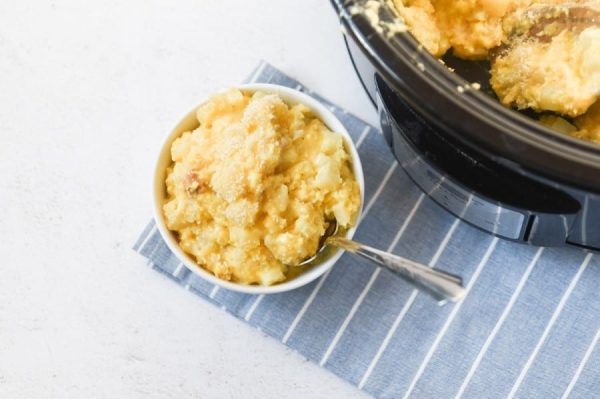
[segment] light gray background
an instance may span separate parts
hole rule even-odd
[[[153,160],[163,138],[178,119],[211,92],[240,82],[263,58],[321,94],[374,124],[377,117],[361,88],[345,52],[336,16],[327,0],[278,1],[225,1],[221,0],[167,1],[5,1],[0,2],[0,255],[0,398],[95,398],[134,397],[181,398],[268,397],[356,398],[365,396],[350,385],[307,361],[255,330],[151,271],[130,247],[151,216],[149,191]]]

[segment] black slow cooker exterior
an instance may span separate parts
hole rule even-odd
[[[476,90],[471,83],[487,84],[485,73],[468,63],[452,65],[459,73],[453,73],[422,49],[408,32],[397,32],[397,17],[385,0],[331,0],[339,16],[351,59],[366,90],[379,111],[381,127],[390,146],[406,172],[426,193],[447,209],[471,224],[498,236],[539,245],[577,245],[596,250],[600,248],[600,146],[553,132],[524,115],[505,108],[484,90]]]

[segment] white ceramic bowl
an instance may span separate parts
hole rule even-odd
[[[328,271],[342,255],[342,251],[338,250],[334,255],[294,278],[271,286],[247,285],[232,282],[220,279],[197,264],[194,259],[180,248],[175,234],[166,227],[162,210],[166,195],[165,181],[167,168],[171,163],[170,149],[173,141],[183,133],[197,128],[199,124],[196,118],[196,111],[198,107],[196,107],[184,117],[171,132],[162,145],[159,156],[156,163],[153,184],[154,216],[158,229],[171,251],[193,272],[208,281],[223,288],[249,294],[266,294],[277,293],[291,290],[309,283]],[[276,93],[288,104],[302,103],[312,110],[329,129],[344,136],[349,151],[352,158],[353,171],[360,188],[361,196],[361,205],[357,217],[357,222],[362,212],[362,205],[364,201],[364,176],[359,156],[349,134],[340,121],[335,117],[333,113],[315,99],[299,91],[282,86],[269,84],[247,84],[237,86],[240,90],[249,92],[260,91]],[[355,231],[356,226],[348,230],[346,237],[351,238]]]

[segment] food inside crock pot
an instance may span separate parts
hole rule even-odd
[[[591,141],[600,144],[600,102],[597,102],[583,115],[574,119],[571,123],[562,117],[555,115],[545,115],[540,118],[540,122],[544,125],[560,132],[574,136],[582,139]]]
[[[592,107],[600,99],[600,1],[524,0],[394,0],[394,5],[412,34],[433,56],[441,57],[450,50],[457,57],[469,60],[489,59],[491,64],[491,86],[501,102],[507,106],[518,109],[529,109],[546,114],[541,119],[543,124],[573,136],[598,142],[598,132],[600,125],[598,106]]]

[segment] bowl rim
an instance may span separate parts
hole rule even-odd
[[[291,280],[268,286],[240,284],[220,279],[196,263],[191,257],[182,250],[173,234],[166,226],[162,212],[165,184],[165,178],[166,164],[171,163],[170,148],[174,140],[190,129],[185,127],[194,119],[199,106],[209,100],[212,95],[207,96],[178,122],[163,141],[155,163],[152,185],[153,215],[157,229],[168,247],[178,259],[182,263],[193,273],[214,285],[233,291],[249,294],[271,294],[289,291],[310,283],[331,269],[343,254],[343,250],[338,250],[334,255]],[[342,135],[351,157],[353,172],[360,189],[360,205],[356,218],[355,225],[346,232],[346,238],[352,238],[357,228],[362,215],[364,202],[364,176],[361,160],[355,144],[346,128],[342,123],[324,104],[307,94],[295,89],[275,84],[265,83],[253,83],[230,86],[246,92],[263,91],[278,94],[287,104],[303,103],[331,130]],[[223,89],[214,94],[221,93],[228,89]]]

